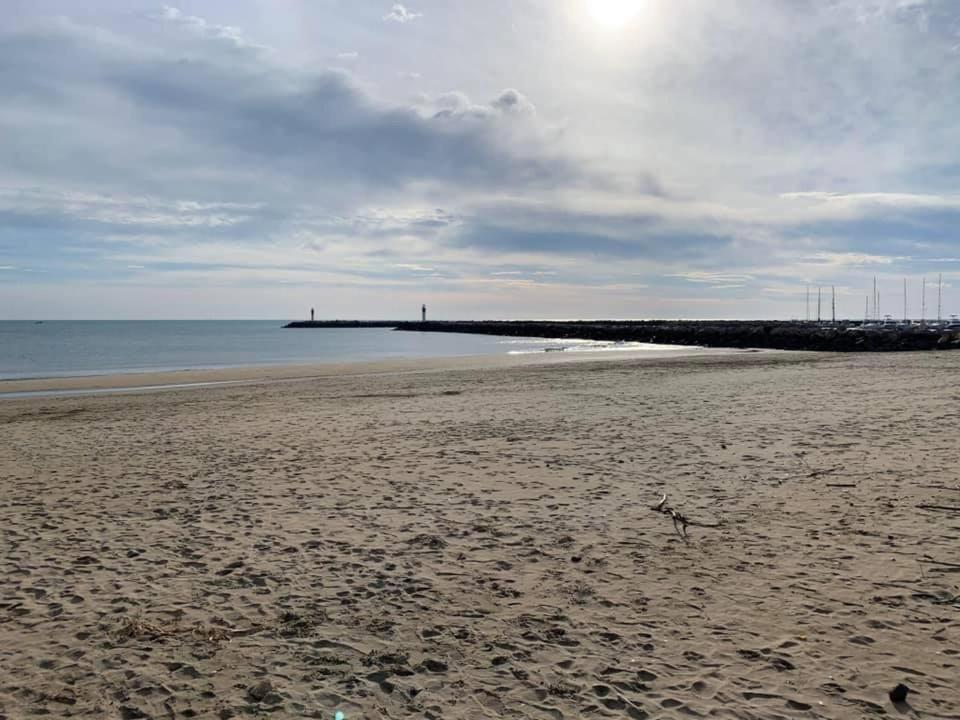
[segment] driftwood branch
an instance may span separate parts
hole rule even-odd
[[[819,477],[825,475],[832,474],[840,470],[844,469],[845,466],[839,465],[834,467],[814,470],[808,473],[806,477],[811,478]]]
[[[955,595],[951,597],[948,593],[941,595],[935,593],[923,591],[917,591],[913,593],[913,597],[917,599],[925,599],[937,605],[950,605],[955,604],[960,606],[960,595]]]
[[[687,539],[687,526],[691,523],[681,512],[671,507],[666,505],[667,495],[664,494],[659,503],[651,508],[653,511],[668,515],[672,520],[675,531],[685,540]]]
[[[937,560],[933,558],[926,554],[920,561],[921,563],[925,562],[925,563],[938,565],[955,568],[960,568],[960,564],[948,562]]]

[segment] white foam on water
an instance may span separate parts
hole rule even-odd
[[[583,353],[606,352],[671,352],[695,350],[700,350],[698,346],[671,345],[636,342],[611,342],[587,340],[576,340],[558,339],[543,342],[548,346],[542,348],[507,351],[512,355],[519,355],[536,354],[548,352],[572,352]],[[528,340],[525,344],[532,344]]]

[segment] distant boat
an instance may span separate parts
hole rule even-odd
[[[35,321],[35,325],[43,324],[43,321]]]

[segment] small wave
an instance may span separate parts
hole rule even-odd
[[[633,342],[607,342],[584,340],[571,343],[565,340],[563,345],[553,345],[546,347],[507,351],[512,355],[540,354],[548,352],[556,352],[560,351],[578,353],[609,352],[654,352],[677,351],[699,349],[695,346],[688,346]]]
[[[598,341],[583,339],[559,338],[509,338],[509,339],[498,340],[498,344],[509,345],[513,344],[532,345],[570,345],[593,344]]]

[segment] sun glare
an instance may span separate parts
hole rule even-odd
[[[616,29],[625,25],[635,18],[641,11],[643,0],[586,0],[586,4],[590,14],[597,23],[605,28]]]

